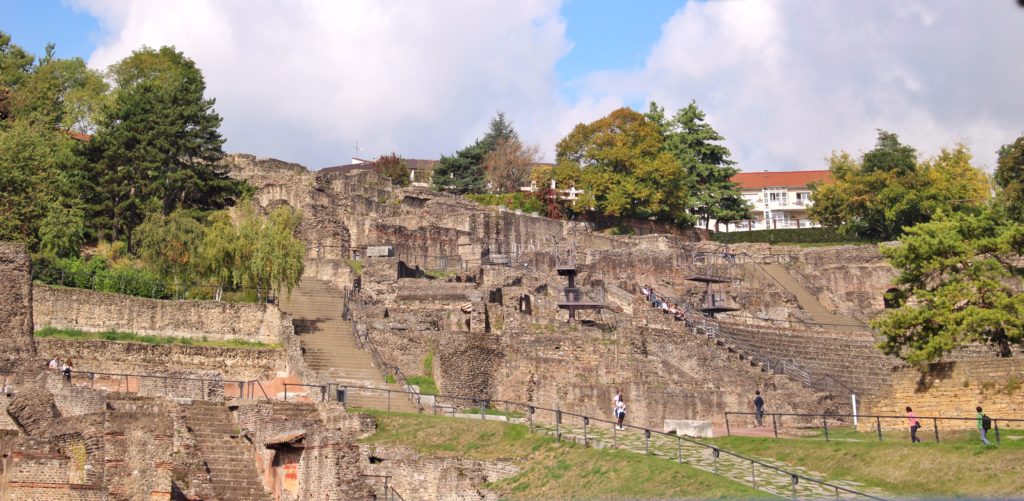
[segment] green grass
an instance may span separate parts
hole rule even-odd
[[[363,264],[361,260],[351,259],[345,259],[345,263],[351,268],[355,275],[360,275],[363,268]]]
[[[455,457],[473,460],[493,460],[502,459],[516,461],[522,470],[517,475],[486,485],[502,494],[502,499],[595,499],[736,498],[771,497],[765,493],[697,469],[660,458],[647,457],[627,451],[606,449],[589,449],[573,443],[558,443],[552,437],[530,434],[528,426],[448,418],[427,415],[388,413],[370,410],[377,420],[377,432],[361,442],[368,444],[382,444],[406,446],[422,454],[441,457]]]
[[[396,379],[394,375],[392,374],[386,374],[385,377],[385,382],[388,384],[396,384]]]
[[[34,336],[40,338],[48,338],[72,340],[97,340],[158,345],[184,345],[208,347],[256,349],[280,349],[280,344],[269,344],[255,341],[237,340],[209,340],[205,338],[197,339],[171,336],[141,335],[133,333],[116,331],[94,332],[88,332],[72,329],[59,329],[51,327],[45,327],[34,332]]]
[[[439,271],[425,271],[424,274],[427,278],[432,279],[446,279],[457,275],[457,272],[453,271],[437,270]]]
[[[1001,430],[1002,444],[990,447],[983,446],[974,430],[944,431],[940,428],[941,443],[934,443],[934,435],[927,424],[917,433],[924,443],[911,444],[906,430],[883,430],[885,440],[880,443],[874,433],[862,433],[847,429],[830,430],[831,442],[825,442],[821,433],[802,438],[782,438],[722,437],[707,441],[742,454],[775,459],[793,465],[803,466],[826,475],[830,479],[855,481],[898,496],[917,497],[1016,497],[1024,493],[1024,430]],[[994,443],[994,432],[989,432],[989,438]]]
[[[414,385],[418,387],[421,394],[430,395],[438,395],[439,393],[438,389],[434,380],[431,376],[409,376],[406,378],[410,385]]]

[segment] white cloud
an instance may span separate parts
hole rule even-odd
[[[357,141],[366,156],[395,151],[407,156],[433,158],[467,144],[482,133],[496,110],[505,110],[529,140],[553,142],[552,112],[571,109],[559,101],[553,65],[569,48],[557,2],[534,0],[511,2],[329,1],[277,2],[236,0],[159,2],[124,2],[117,0],[80,0],[75,3],[99,19],[106,35],[90,59],[91,66],[103,68],[142,46],[174,45],[195,61],[206,77],[209,95],[217,98],[217,111],[225,118],[222,131],[228,140],[227,149],[305,162],[314,168],[348,162]]]
[[[831,150],[865,151],[873,146],[876,127],[892,131],[927,156],[959,140],[968,143],[982,165],[994,166],[996,148],[1024,132],[1024,62],[1020,50],[1024,45],[1024,10],[1011,1],[914,1],[863,0],[856,2],[805,0],[735,2],[689,2],[668,21],[641,71],[593,76],[585,91],[597,95],[643,95],[674,109],[694,98],[708,114],[710,122],[725,136],[742,169],[820,169]]]
[[[872,148],[876,128],[892,130],[927,156],[957,140],[968,143],[981,163],[992,166],[996,148],[1024,132],[1024,58],[1024,11],[1011,0],[848,1],[776,0],[689,2],[666,22],[642,69],[631,72],[602,67],[574,84],[579,98],[569,103],[561,97],[554,67],[570,48],[558,0],[424,2],[409,0],[379,2],[366,0],[277,2],[236,0],[160,2],[125,2],[118,0],[72,0],[99,19],[106,35],[89,61],[95,67],[107,66],[140,46],[172,44],[194,59],[206,75],[209,95],[216,97],[228,149],[308,163],[312,168],[346,162],[357,140],[367,155],[396,151],[408,157],[430,157],[454,151],[480,135],[495,110],[505,110],[527,140],[538,143],[551,161],[555,143],[577,123],[598,118],[627,102],[653,98],[672,110],[695,98],[745,169],[817,169],[833,148],[860,152]]]

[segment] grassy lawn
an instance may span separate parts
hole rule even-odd
[[[99,332],[88,332],[72,329],[58,329],[50,327],[45,327],[34,332],[34,336],[40,338],[48,338],[72,340],[98,340],[159,345],[186,345],[208,347],[258,349],[278,349],[282,346],[275,344],[269,344],[255,341],[237,340],[210,340],[203,338],[199,339],[170,336],[142,335],[126,332],[113,331]]]
[[[555,499],[764,498],[770,495],[692,467],[653,457],[648,457],[622,450],[590,449],[571,443],[559,443],[549,436],[531,434],[527,426],[448,418],[438,416],[392,413],[364,410],[377,418],[377,432],[362,442],[369,444],[388,444],[405,446],[426,455],[484,460],[506,459],[521,462],[522,471],[518,474],[487,486],[502,493],[504,499]]]
[[[803,466],[828,475],[832,479],[852,480],[900,496],[925,497],[1019,497],[1024,495],[1024,432],[1017,430],[1002,430],[1002,442],[999,446],[984,447],[974,430],[955,431],[940,431],[941,443],[936,443],[930,430],[922,429],[918,435],[924,443],[910,444],[907,431],[902,432],[883,430],[886,440],[880,443],[874,433],[860,433],[850,430],[830,431],[831,442],[825,442],[822,434],[796,439],[781,438],[723,437],[707,441],[739,453],[775,459],[793,465]],[[994,432],[989,432],[989,439],[995,444]]]

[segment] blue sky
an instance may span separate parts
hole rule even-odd
[[[296,161],[314,168],[345,163],[353,156],[373,156],[394,151],[408,158],[438,158],[479,138],[495,111],[505,111],[528,142],[537,144],[548,162],[554,158],[555,144],[578,123],[593,121],[623,105],[643,110],[654,99],[671,111],[695,100],[725,140],[741,170],[819,170],[833,151],[863,152],[873,147],[877,128],[893,131],[927,157],[957,143],[966,143],[981,166],[992,168],[996,149],[1024,133],[1024,100],[1016,98],[1024,84],[1024,10],[1013,0],[799,0],[645,1],[581,0],[305,0],[177,0],[173,2],[117,0],[0,0],[0,28],[31,52],[41,54],[47,42],[56,42],[58,57],[81,56],[95,69],[105,68],[142,46],[175,45],[203,69],[209,96],[216,98],[227,150]]]
[[[96,46],[93,38],[99,34],[99,26],[97,20],[84,11],[76,11],[57,0],[0,0],[0,11],[5,13],[5,19],[0,22],[0,30],[9,33],[16,44],[37,55],[42,55],[48,42],[56,43],[58,57],[80,57],[86,60]]]

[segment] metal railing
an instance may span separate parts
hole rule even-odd
[[[739,346],[733,345],[734,341],[728,334],[723,335],[720,322],[704,315],[699,311],[685,303],[656,292],[652,292],[646,298],[649,302],[653,299],[676,306],[677,310],[682,310],[676,318],[684,321],[685,326],[695,332],[702,331],[708,339],[715,340],[733,347],[743,357],[761,366],[766,370],[776,374],[785,375],[798,382],[808,387],[824,391],[847,398],[857,395],[857,391],[830,374],[812,374],[794,361],[788,359],[767,357],[759,353],[754,353]]]
[[[710,453],[712,460],[710,471],[716,475],[724,474],[719,469],[719,463],[724,457],[750,465],[749,485],[764,489],[764,480],[759,487],[757,476],[758,469],[764,474],[766,470],[770,473],[791,478],[791,498],[798,499],[798,486],[802,482],[809,483],[833,493],[837,498],[844,494],[869,499],[879,499],[883,498],[783,468],[709,444],[675,434],[667,433],[640,426],[624,424],[620,430],[615,421],[593,417],[583,414],[518,402],[496,399],[476,398],[446,395],[438,395],[434,400],[469,403],[478,406],[473,411],[478,411],[481,420],[494,419],[508,423],[520,422],[529,426],[531,432],[535,432],[539,423],[549,422],[555,426],[554,435],[558,441],[570,436],[562,432],[568,421],[578,421],[582,428],[582,437],[573,437],[574,440],[581,439],[585,447],[607,440],[599,436],[595,436],[592,431],[601,427],[612,430],[612,446],[620,443],[619,432],[629,430],[642,433],[644,437],[644,454],[658,456],[658,452],[651,452],[650,441],[653,435],[676,442],[678,453],[671,458],[681,464],[685,463],[682,452],[683,446],[695,448]],[[432,413],[436,415],[439,408],[446,409],[439,414],[456,416],[458,406],[438,406],[434,404]],[[401,391],[360,386],[339,386],[343,388],[393,393]],[[736,481],[747,482],[747,477],[729,477]],[[513,412],[521,417],[513,418]]]
[[[373,479],[377,481],[383,480],[383,485],[382,492],[383,496],[379,501],[405,501],[403,497],[396,491],[393,485],[391,485],[391,475],[359,474],[365,479]]]
[[[423,410],[420,394],[413,389],[406,376],[397,365],[391,365],[386,363],[370,337],[366,326],[357,322],[351,318],[350,310],[348,308],[348,303],[354,296],[354,291],[346,289],[344,293],[345,309],[343,312],[343,318],[347,317],[351,323],[353,333],[361,348],[370,352],[375,364],[377,364],[384,374],[386,384],[389,371],[400,384],[410,392],[410,400],[421,413]]]
[[[48,371],[62,376],[66,383],[76,386],[87,386],[94,389],[116,392],[149,396],[198,398],[203,399],[249,399],[254,400],[271,398],[266,392],[261,382],[257,380],[234,380],[212,377],[208,378],[155,374],[139,374],[108,372],[71,370],[68,375],[48,369]],[[14,372],[2,373],[3,389],[15,392],[18,373]]]
[[[828,413],[820,414],[798,413],[775,413],[765,412],[760,414],[762,421],[767,418],[771,418],[774,438],[779,438],[779,430],[785,428],[783,418],[795,418],[787,421],[792,424],[795,420],[798,425],[789,427],[805,430],[822,430],[825,441],[831,441],[837,429],[850,428],[858,433],[877,435],[878,441],[883,441],[886,429],[891,433],[902,429],[906,435],[900,434],[901,438],[910,438],[910,426],[908,417],[899,415],[846,414]],[[977,423],[978,417],[915,416],[921,426],[918,431],[924,433],[931,433],[936,443],[940,442],[940,429],[939,425],[940,421],[971,422]],[[1012,423],[1021,423],[1018,428],[1024,427],[1024,419],[990,417],[996,443],[1000,443],[1001,437],[999,423],[1004,423],[1003,430],[1012,428]],[[759,417],[757,412],[726,411],[725,416],[727,435],[731,435],[732,431],[731,423],[736,423],[735,416],[747,416],[755,420]],[[949,427],[946,432],[978,431],[976,427]],[[868,431],[859,431],[854,422],[866,421]],[[930,423],[932,428],[925,430],[923,423]],[[893,422],[905,424],[906,426],[892,425]],[[735,418],[730,422],[730,415]],[[861,425],[861,430],[866,427]]]
[[[724,457],[750,465],[750,484],[755,488],[765,489],[763,482],[759,488],[756,469],[761,468],[763,477],[765,471],[791,478],[792,498],[798,498],[798,485],[802,482],[809,483],[834,493],[837,499],[841,493],[869,499],[883,499],[876,496],[802,474],[692,439],[639,426],[624,423],[621,428],[613,421],[558,409],[552,409],[531,404],[502,400],[445,395],[437,395],[431,405],[434,415],[440,409],[449,411],[454,417],[458,405],[438,404],[438,400],[457,403],[462,402],[462,410],[476,404],[481,420],[498,419],[508,423],[519,421],[529,425],[531,432],[535,432],[539,423],[543,424],[545,420],[553,424],[556,439],[560,441],[568,435],[561,433],[567,421],[578,420],[582,426],[582,439],[584,446],[605,441],[602,437],[592,435],[591,431],[601,425],[612,430],[612,443],[617,444],[620,440],[617,432],[628,430],[644,433],[644,454],[658,456],[649,448],[652,435],[676,441],[678,456],[670,459],[683,463],[683,445],[710,453],[712,457],[711,471],[718,476],[723,474],[719,469],[719,463]],[[207,387],[238,388],[237,398],[259,399],[261,393],[264,399],[270,400],[259,381],[249,381],[158,375],[146,375],[79,371],[72,372],[71,383],[82,380],[82,375],[88,374],[91,386],[95,384],[96,376],[104,376],[119,381],[123,378],[127,392],[132,393],[131,381],[149,379],[169,381],[199,382],[203,389],[200,393],[202,399],[209,397]],[[336,388],[346,390],[350,389],[368,392],[386,392],[389,398],[393,392],[408,395],[416,392],[353,385],[337,385]],[[329,385],[300,384],[295,386],[319,388],[321,395],[328,395]],[[732,480],[746,482],[745,476],[738,478],[733,475]],[[224,391],[220,396],[225,399],[230,396]],[[5,376],[17,374],[8,372]],[[136,385],[136,393],[141,385]]]

